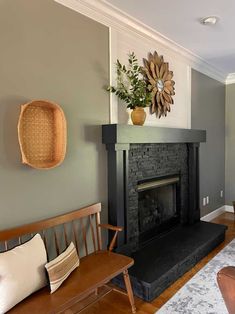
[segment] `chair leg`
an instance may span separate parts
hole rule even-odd
[[[131,284],[128,272],[128,270],[125,270],[123,273],[125,283],[127,291],[127,292],[131,306],[132,310],[132,313],[136,313],[136,306],[135,308],[133,293]]]

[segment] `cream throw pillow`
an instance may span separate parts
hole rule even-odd
[[[34,292],[43,287],[47,284],[47,279],[45,269],[44,267],[47,261],[47,256],[43,240],[39,234],[36,234],[31,240],[6,252],[0,253],[0,314],[5,313],[19,302]]]
[[[60,286],[66,278],[70,275],[73,270],[79,266],[79,258],[75,247],[72,241],[71,243],[67,249],[57,257],[53,260],[45,265],[46,268],[48,272],[49,280],[50,281],[51,293],[55,292]]]

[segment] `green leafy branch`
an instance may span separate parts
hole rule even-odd
[[[118,59],[116,63],[117,83],[117,87],[110,86],[106,89],[114,94],[123,101],[127,103],[127,108],[133,109],[138,106],[139,107],[145,107],[150,106],[152,97],[151,91],[148,88],[147,82],[145,81],[142,68],[138,65],[138,61],[133,51],[132,53],[128,54],[128,66],[122,65]]]

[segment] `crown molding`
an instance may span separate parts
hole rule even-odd
[[[227,83],[227,74],[219,70],[202,58],[180,45],[148,26],[112,5],[104,0],[53,0],[56,2],[61,4],[86,16],[110,28],[113,28],[121,32],[125,31],[151,40],[154,40],[176,53],[178,57],[181,57],[190,66],[194,69],[199,71],[206,75],[223,83]]]
[[[235,82],[235,73],[232,73],[228,74],[228,75],[225,82],[227,86],[229,84],[234,84]]]

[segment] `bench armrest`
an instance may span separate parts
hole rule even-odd
[[[99,227],[115,231],[122,231],[123,229],[123,227],[115,226],[108,224],[99,224]]]
[[[115,244],[117,237],[119,231],[120,233],[123,229],[123,227],[115,226],[108,224],[99,224],[99,227],[114,231],[115,231],[115,233],[109,246],[109,251],[112,251],[115,245]]]

